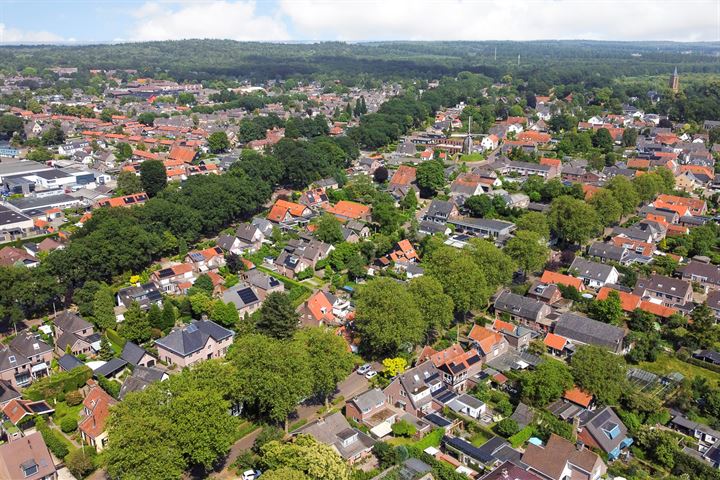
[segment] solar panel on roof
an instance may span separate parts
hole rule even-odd
[[[125,196],[124,201],[127,204],[131,204],[135,202],[135,198],[133,197],[126,197]]]
[[[200,261],[204,260],[204,258],[202,254],[198,252],[194,252],[189,254],[190,258],[194,261]]]
[[[248,304],[253,303],[258,301],[258,298],[254,292],[250,288],[246,288],[238,291],[238,295],[244,304]]]
[[[167,268],[159,271],[158,274],[159,278],[163,278],[174,275],[173,274],[173,270],[171,268]]]

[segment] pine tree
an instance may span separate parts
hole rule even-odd
[[[100,351],[98,352],[98,356],[101,360],[108,361],[115,357],[115,353],[106,337],[102,337],[100,345]]]
[[[171,328],[175,326],[176,317],[175,310],[173,306],[170,302],[165,302],[164,307],[162,313],[162,324],[161,329],[164,331],[170,330]]]
[[[132,303],[124,315],[124,320],[120,327],[120,334],[128,340],[137,343],[141,343],[147,341],[150,337],[150,325],[147,316],[140,308],[139,304],[136,302],[132,302]]]
[[[148,312],[147,319],[149,324],[151,328],[162,329],[163,325],[163,317],[162,312],[157,304],[153,304],[150,308]]]
[[[95,323],[102,329],[114,328],[116,325],[116,319],[114,311],[115,303],[114,295],[111,287],[104,285],[94,294],[93,301],[93,308]]]

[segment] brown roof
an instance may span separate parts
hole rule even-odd
[[[559,480],[568,462],[590,473],[599,459],[598,455],[587,449],[579,450],[570,442],[565,439],[554,434],[552,434],[543,448],[532,444],[528,445],[522,457],[522,462],[528,465],[534,470],[550,478]]]
[[[109,408],[118,402],[98,386],[93,386],[83,402],[83,406],[91,412],[87,417],[80,422],[79,429],[90,437],[95,438],[105,430],[105,425],[109,416]]]
[[[13,265],[18,262],[27,260],[35,262],[37,260],[25,251],[21,249],[8,246],[0,249],[0,266],[9,266]]]
[[[416,169],[412,167],[405,165],[401,165],[392,177],[389,183],[392,185],[409,185],[416,180]]]
[[[34,480],[53,476],[56,471],[53,460],[43,439],[38,431],[24,437],[8,443],[0,445],[0,479],[23,479]],[[23,467],[29,467],[35,464],[38,468],[37,473],[28,477],[25,477]]]

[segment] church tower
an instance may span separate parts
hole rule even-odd
[[[676,66],[673,75],[670,77],[669,86],[675,94],[679,91],[679,75],[677,70]]]
[[[468,131],[467,135],[463,141],[462,149],[462,153],[467,155],[472,153],[473,147],[473,141],[471,133],[471,129],[472,115],[468,119]]]

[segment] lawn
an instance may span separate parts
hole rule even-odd
[[[471,443],[475,446],[481,446],[493,437],[487,432],[483,430],[477,430],[470,438]]]
[[[653,373],[662,375],[674,372],[678,372],[687,378],[692,379],[697,377],[701,377],[706,379],[713,384],[720,381],[720,374],[688,363],[671,356],[666,353],[660,354],[655,362],[643,362],[639,364],[639,368]]]
[[[60,425],[61,420],[65,417],[69,416],[79,421],[79,414],[83,407],[83,405],[81,404],[74,406],[68,406],[66,402],[62,401],[64,402],[59,402],[54,406],[55,410],[53,417],[53,421],[56,425]]]

